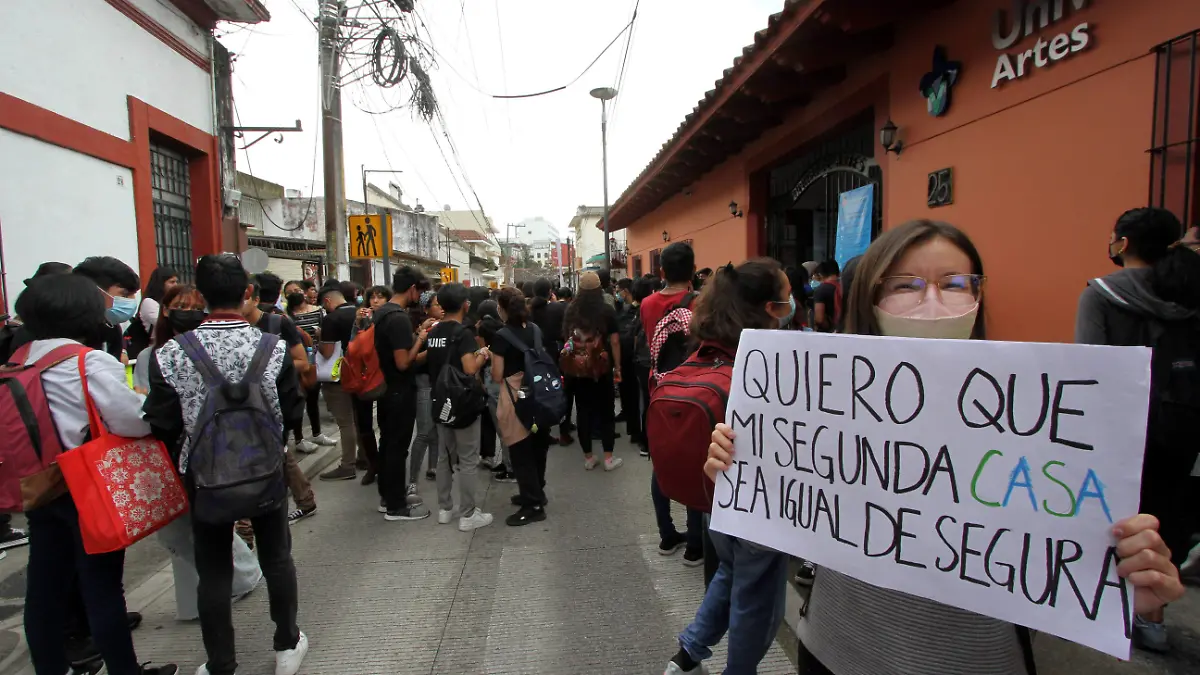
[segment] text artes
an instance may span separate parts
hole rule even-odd
[[[1128,659],[1132,595],[1117,574],[1112,523],[1137,512],[1145,427],[1126,422],[1146,416],[1149,384],[1149,350],[1068,345],[902,339],[772,331],[746,331],[741,338],[725,420],[735,433],[735,462],[716,482],[711,525],[716,530],[784,551],[876,585],[909,593],[1061,636]]]

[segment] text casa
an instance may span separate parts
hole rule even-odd
[[[1068,5],[1076,12],[1089,6],[1088,0],[1014,0],[1011,12],[999,10],[994,14],[992,26],[992,42],[994,47],[1002,52],[997,59],[991,83],[993,89],[1005,82],[1022,78],[1037,68],[1043,68],[1086,49],[1092,42],[1089,23],[1083,22],[1050,38],[1038,35],[1036,42],[1023,51],[1011,53],[1007,51],[1016,44],[1040,31],[1060,22],[1066,15]]]

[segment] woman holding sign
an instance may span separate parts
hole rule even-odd
[[[1003,621],[912,595],[887,589],[823,568],[816,574],[806,615],[798,628],[804,674],[848,675],[867,672],[873,675],[907,675],[920,672],[961,675],[1034,673],[1034,663],[1028,631]],[[948,224],[916,220],[884,233],[869,249],[861,261],[847,302],[846,333],[920,338],[983,339],[985,334],[983,304],[984,277],[981,256],[965,234]],[[1117,572],[1134,586],[1134,610],[1143,615],[1183,596],[1184,590],[1153,516],[1142,514],[1117,523],[1113,529],[1121,562]],[[714,478],[733,464],[733,430],[720,423],[713,432],[706,472]]]

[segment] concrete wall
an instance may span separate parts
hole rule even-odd
[[[662,230],[668,230],[672,241],[694,238],[698,266],[714,266],[765,252],[765,239],[750,229],[762,204],[751,204],[749,191],[770,169],[803,154],[805,147],[844,121],[872,110],[877,130],[890,116],[905,146],[902,156],[874,152],[883,170],[884,228],[916,218],[947,220],[966,230],[982,253],[988,277],[989,335],[997,339],[1071,341],[1077,298],[1088,279],[1114,270],[1103,251],[1114,221],[1122,211],[1147,204],[1155,61],[1149,51],[1153,46],[1200,25],[1200,4],[1190,0],[1159,0],[1152,8],[1121,0],[1092,0],[1078,12],[1066,1],[1066,16],[1000,52],[991,43],[994,11],[1012,8],[1010,0],[961,0],[943,9],[898,25],[893,49],[850,65],[847,78],[692,185],[693,196],[676,195],[630,227],[630,251],[649,266],[649,250],[662,247]],[[1014,55],[1071,30],[1086,22],[1089,46],[1045,67],[1029,67],[1023,77],[991,87],[997,60],[1002,53]],[[943,117],[930,117],[917,84],[930,67],[935,44],[945,46],[949,58],[964,64],[949,110]],[[928,173],[947,167],[954,168],[954,205],[933,210],[926,205]],[[746,206],[747,219],[709,224],[728,216],[729,200]]]

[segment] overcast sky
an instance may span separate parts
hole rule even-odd
[[[507,101],[492,99],[489,94],[519,94],[562,86],[577,76],[630,20],[635,0],[460,0],[415,0],[440,58],[431,79],[467,178],[503,238],[505,224],[540,215],[563,231],[579,204],[602,204],[600,103],[588,95],[590,88],[615,85],[624,52],[623,37],[578,82],[561,92],[535,98]],[[623,84],[609,115],[609,199],[615,201],[690,111],[785,0],[645,0],[640,3]],[[273,20],[253,27],[221,26],[220,41],[235,54],[233,87],[238,118],[244,126],[288,126],[298,117],[306,131],[286,134],[282,145],[265,140],[237,156],[239,170],[308,194],[322,194],[315,29],[305,16],[316,17],[317,0],[264,0]],[[374,174],[370,181],[384,188],[390,179],[400,183],[410,206],[417,200],[429,210],[477,208],[453,155],[448,169],[427,123],[416,120],[407,109],[372,116],[358,108],[380,111],[406,99],[407,85],[383,91],[369,79],[343,91],[346,191],[350,199],[362,198],[360,167],[403,170],[399,175]]]

